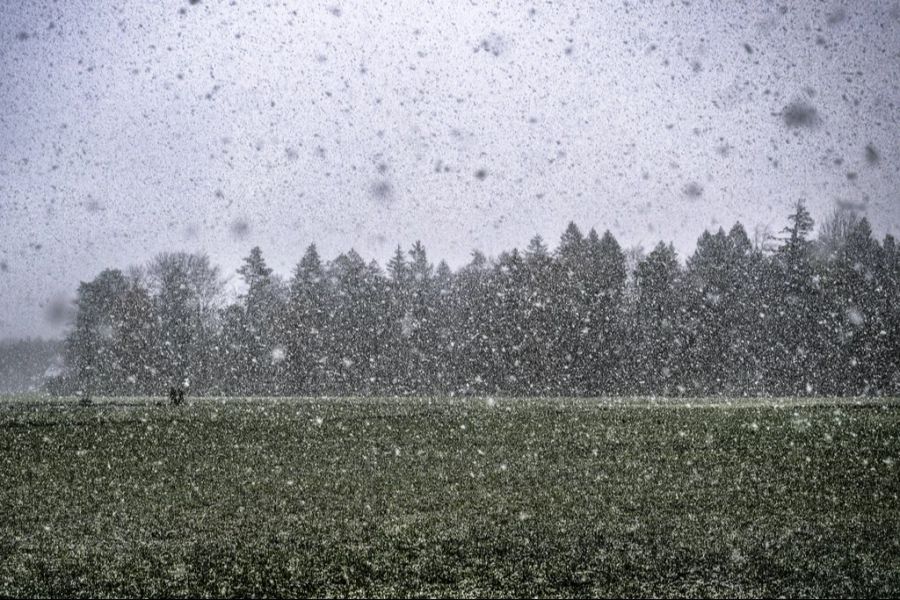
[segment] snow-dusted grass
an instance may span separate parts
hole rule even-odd
[[[196,399],[179,408],[156,405],[157,399],[102,399],[85,408],[75,400],[32,397],[0,401],[0,596],[289,595],[507,595],[900,596],[900,404],[892,400],[752,400],[439,399]]]

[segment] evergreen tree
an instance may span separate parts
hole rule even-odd
[[[329,266],[328,273],[332,286],[329,294],[330,308],[326,322],[327,334],[325,338],[324,369],[326,381],[326,389],[335,394],[359,394],[364,392],[375,372],[375,349],[378,345],[376,331],[370,302],[375,290],[371,273],[366,264],[355,250],[351,249],[348,253],[339,255]]]
[[[816,382],[821,380],[821,341],[827,337],[827,325],[822,322],[821,288],[814,276],[812,260],[811,242],[808,237],[814,225],[814,221],[802,202],[798,202],[788,219],[791,224],[782,231],[787,235],[775,258],[781,270],[776,294],[777,304],[774,321],[776,336],[772,341],[773,373],[778,393],[793,395],[813,393],[816,389]]]
[[[585,352],[584,342],[590,331],[584,324],[584,320],[587,316],[587,305],[588,299],[585,287],[587,274],[585,268],[585,239],[575,222],[570,222],[563,234],[555,254],[552,282],[551,286],[555,293],[551,303],[552,311],[550,316],[554,331],[551,341],[550,355],[552,359],[551,372],[553,376],[553,388],[555,393],[579,395],[585,391],[583,356]]]
[[[809,243],[808,236],[812,231],[815,223],[802,201],[798,201],[794,207],[794,211],[788,218],[790,224],[781,232],[787,235],[780,250],[786,257],[786,264],[797,265],[803,261],[808,250]]]
[[[328,331],[326,322],[327,314],[327,289],[324,269],[315,245],[311,243],[307,248],[303,257],[296,267],[290,283],[290,299],[287,313],[288,333],[286,341],[289,383],[288,388],[295,393],[314,395],[322,392],[325,380],[324,373],[326,338]]]
[[[272,394],[276,386],[273,376],[277,362],[272,357],[280,358],[280,342],[278,338],[280,313],[276,286],[272,277],[272,269],[267,266],[260,248],[256,245],[237,270],[246,286],[246,291],[240,298],[243,310],[241,326],[242,345],[244,352],[239,356],[241,364],[238,369],[241,374],[242,387],[241,392],[247,394],[261,393]]]
[[[554,317],[555,290],[553,289],[554,263],[547,247],[540,236],[536,235],[530,241],[524,253],[524,276],[521,284],[524,288],[522,324],[523,328],[523,338],[519,355],[523,366],[522,370],[524,379],[521,386],[524,392],[530,395],[540,395],[550,393],[557,389],[548,359],[556,335]]]
[[[631,387],[640,394],[675,394],[683,391],[683,370],[685,363],[686,348],[690,345],[691,341],[682,329],[684,320],[682,298],[683,287],[681,270],[674,247],[660,242],[648,256],[638,265],[636,275],[638,296],[632,332],[634,339],[631,345]]]
[[[454,379],[452,388],[454,392],[468,394],[492,391],[489,385],[490,364],[493,359],[490,335],[490,322],[493,312],[494,298],[487,258],[477,250],[472,252],[472,260],[460,272],[456,278],[454,288],[456,301],[453,323],[454,337],[453,344],[454,352],[453,369]]]
[[[622,351],[624,324],[621,318],[626,276],[625,256],[618,242],[608,230],[598,239],[592,229],[593,236],[589,236],[589,279],[593,282],[589,289],[588,305],[590,334],[588,338],[588,356],[586,383],[588,391],[593,395],[618,393],[623,386]]]
[[[736,394],[740,390],[748,390],[759,384],[761,377],[760,366],[753,363],[749,349],[754,346],[761,306],[753,288],[755,253],[743,227],[738,222],[727,235],[721,227],[715,235],[705,231],[698,241],[695,253],[688,259],[687,268],[690,283],[689,310],[686,314],[690,345],[688,357],[688,388],[701,394]]]
[[[410,364],[408,385],[411,392],[425,393],[431,389],[433,369],[437,367],[433,358],[433,349],[436,343],[436,296],[433,278],[433,266],[428,260],[426,251],[422,243],[416,240],[409,252],[410,259],[409,266],[410,280],[405,295],[408,303],[405,307],[402,324],[404,337],[408,342]]]

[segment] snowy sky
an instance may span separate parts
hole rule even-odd
[[[781,229],[793,201],[806,199],[814,217],[823,218],[838,202],[860,206],[880,236],[900,229],[900,3],[863,0],[841,2],[483,2],[469,1],[251,2],[196,0],[137,2],[23,0],[0,2],[0,336],[61,335],[60,304],[103,268],[143,263],[159,250],[205,250],[229,277],[253,245],[260,245],[271,265],[286,276],[311,241],[328,260],[351,247],[383,264],[397,244],[422,239],[433,261],[444,257],[456,268],[478,247],[490,255],[526,243],[537,232],[554,246],[567,221],[613,231],[625,246],[673,240],[681,252],[689,252],[703,229],[742,221],[751,233],[757,224]]]

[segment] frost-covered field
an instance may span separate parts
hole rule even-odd
[[[179,408],[156,406],[156,400],[110,399],[82,408],[75,401],[16,398],[0,402],[0,596],[440,595],[491,596],[697,595],[710,596],[900,596],[900,403],[895,401],[749,400],[736,401],[449,399],[258,399],[194,400]]]

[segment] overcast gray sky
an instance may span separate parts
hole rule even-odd
[[[839,202],[860,206],[878,234],[900,234],[900,5],[896,2],[463,2],[286,2],[172,1],[128,3],[24,0],[0,3],[0,336],[61,335],[61,327],[46,311],[103,268],[137,265],[163,249],[205,250],[229,277],[253,245],[260,245],[273,268],[286,276],[311,241],[327,260],[352,247],[383,264],[396,245],[422,239],[432,259],[462,265],[473,247],[491,254],[526,243],[537,232],[554,246],[567,221],[612,231],[625,247],[672,240],[684,255],[703,230],[742,221],[751,233],[757,224],[781,229],[793,202],[803,198],[819,220]]]

